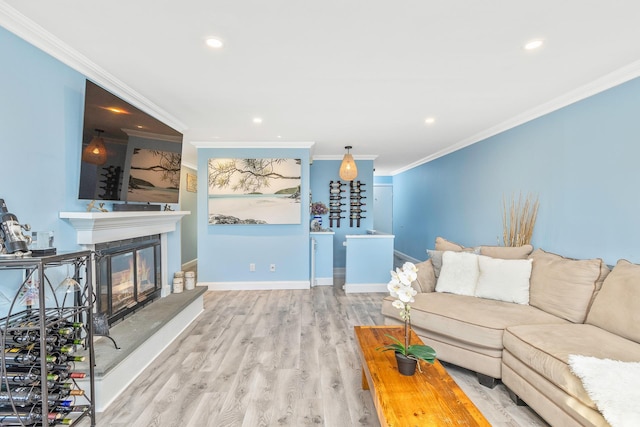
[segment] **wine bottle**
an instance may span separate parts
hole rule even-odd
[[[24,333],[18,334],[14,333],[6,336],[5,342],[8,344],[13,344],[18,345],[23,344],[38,343],[40,340],[40,336],[39,332],[31,331],[21,331]],[[49,335],[44,339],[48,343],[55,343],[59,338],[55,335]]]
[[[10,371],[0,377],[3,387],[5,384],[16,385],[30,385],[35,383],[40,380],[40,376],[32,372],[16,372]]]
[[[51,425],[59,424],[63,418],[63,414],[55,412],[50,412],[44,416],[41,413],[39,406],[35,405],[27,409],[26,407],[24,411],[13,412],[11,409],[0,409],[0,426],[28,426],[40,424],[46,416],[50,426]]]
[[[56,355],[58,361],[63,363],[66,362],[83,362],[86,360],[86,356],[78,356],[66,354],[55,354],[55,357]]]
[[[22,365],[39,363],[41,359],[39,354],[33,352],[25,351],[19,348],[10,348],[5,350],[5,364],[15,364]],[[48,362],[56,362],[56,357],[51,355],[47,355],[45,360]]]
[[[42,397],[41,393],[32,387],[18,387],[8,391],[0,391],[0,405],[7,405],[12,403],[18,406],[23,407],[35,404],[41,401]]]
[[[64,401],[64,405],[57,406],[52,410],[62,414],[77,413],[81,413],[86,412],[90,409],[90,405],[73,405],[72,400]]]
[[[86,373],[81,372],[61,371],[57,372],[57,373],[59,377],[58,380],[60,381],[64,381],[68,379],[82,379],[86,377]]]
[[[82,350],[83,348],[82,346],[75,344],[67,344],[55,349],[61,353],[71,355],[78,351]]]

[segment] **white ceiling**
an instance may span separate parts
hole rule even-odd
[[[41,47],[65,61],[83,64],[78,70],[165,119],[185,133],[185,141],[315,141],[314,155],[342,155],[345,145],[353,145],[353,155],[376,155],[376,174],[390,174],[470,143],[602,89],[640,75],[640,1],[542,0],[525,2],[514,0],[407,0],[399,2],[376,0],[194,0],[172,1],[0,0],[0,24],[28,40],[34,34],[47,40]],[[543,38],[546,44],[538,51],[524,51],[523,44],[533,38]],[[216,52],[205,45],[205,38],[218,36],[226,45]],[[184,161],[195,166],[195,147],[186,143]],[[437,119],[430,127],[423,122],[429,115]],[[264,122],[258,126],[251,119],[262,116]]]

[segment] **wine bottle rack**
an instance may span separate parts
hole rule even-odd
[[[343,194],[345,191],[346,184],[339,181],[330,181],[329,186],[329,194],[330,192],[329,201],[329,215],[330,227],[334,227],[334,223],[339,229],[341,220],[346,218],[342,215],[347,211],[343,207],[347,204],[343,202],[345,198]]]
[[[92,427],[95,426],[94,383],[93,321],[92,316],[95,297],[91,284],[90,251],[80,251],[37,258],[0,259],[0,275],[3,285],[21,275],[9,271],[22,271],[22,281],[12,300],[8,295],[8,310],[1,313],[6,317],[0,318],[0,344],[4,350],[0,357],[0,426],[40,426],[73,425],[88,417]],[[66,267],[68,277],[61,282],[52,283],[53,271],[63,272]],[[82,387],[89,388],[88,395]]]
[[[349,212],[350,226],[354,228],[354,225],[359,228],[361,219],[367,218],[362,214],[367,211],[362,208],[367,204],[362,201],[367,198],[362,194],[367,191],[363,188],[366,184],[359,181],[350,181],[350,207]]]

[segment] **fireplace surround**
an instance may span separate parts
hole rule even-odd
[[[161,242],[159,234],[96,244],[95,248],[97,307],[97,312],[106,315],[110,324],[114,323],[160,296],[162,279],[161,272]]]
[[[159,249],[154,249],[156,268],[161,272],[156,277],[155,286],[159,287],[160,291],[156,291],[150,296],[143,300],[166,296],[170,293],[169,276],[168,268],[170,264],[168,257],[168,234],[177,230],[177,226],[183,217],[191,213],[188,211],[134,211],[130,212],[60,212],[58,216],[68,222],[76,231],[76,243],[87,249],[95,251],[100,247],[109,249],[112,242],[152,237],[159,240]],[[94,258],[93,263],[96,273],[98,266]],[[97,282],[93,288],[98,289]],[[143,282],[143,289],[147,289]],[[140,304],[136,298],[136,305]]]

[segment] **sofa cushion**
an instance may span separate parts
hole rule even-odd
[[[478,255],[465,252],[459,252],[445,251],[442,256],[443,262],[440,274],[435,288],[437,292],[447,292],[462,295],[474,295],[479,274],[478,259]]]
[[[478,259],[479,265],[479,276],[475,291],[475,295],[479,297],[521,304],[528,304],[529,300],[529,282],[532,266],[532,260],[524,259],[499,259],[486,256],[480,255]]]
[[[432,292],[435,290],[436,282],[436,277],[434,272],[434,268],[431,259],[416,264],[417,272],[417,279],[411,285],[419,292]]]
[[[533,246],[529,244],[517,247],[491,246],[467,247],[454,242],[449,241],[441,237],[437,237],[435,241],[435,250],[440,252],[449,251],[460,252],[464,251],[471,252],[495,258],[508,259],[525,259],[533,252]],[[431,253],[428,255],[432,256]]]
[[[594,295],[601,287],[604,279],[610,271],[601,259],[579,260],[567,258],[538,249],[529,256],[533,261],[530,283],[530,295],[529,304],[555,315],[577,323],[583,323]]]
[[[633,264],[625,260],[619,260],[604,282],[601,289],[595,298],[587,318],[586,323],[594,325],[613,333],[640,343],[640,265]]]
[[[429,259],[432,263],[433,268],[436,279],[439,277],[440,272],[442,265],[442,256],[444,252],[444,251],[435,250],[427,249],[426,251],[429,257]]]
[[[531,254],[533,250],[533,246],[529,244],[517,247],[491,246],[480,246],[480,254],[494,258],[507,259],[525,259]]]
[[[577,354],[601,358],[609,358],[629,362],[636,361],[640,352],[640,344],[611,333],[592,325],[567,323],[566,324],[532,325],[525,324],[508,327],[504,334],[504,348],[517,359],[537,373],[567,393],[593,409],[597,408],[585,391],[579,378],[572,374],[569,367],[569,355]]]
[[[455,338],[463,346],[470,346],[479,351],[499,357],[503,346],[502,341],[503,331],[506,327],[523,323],[532,324],[563,324],[568,322],[531,306],[510,303],[468,296],[434,292],[417,294],[414,301],[411,305],[411,321],[413,325],[427,330],[431,333]],[[387,296],[382,303],[382,315],[398,320],[402,320],[398,309],[392,307],[393,298]]]
[[[441,237],[436,237],[435,244],[435,250],[440,251],[450,251],[459,252],[464,251],[465,247],[456,243],[447,240]]]

